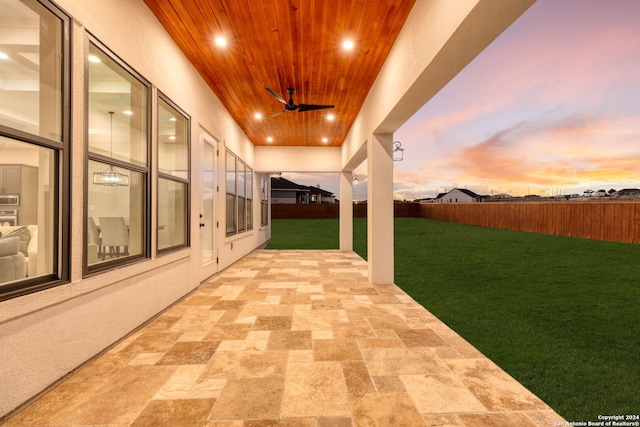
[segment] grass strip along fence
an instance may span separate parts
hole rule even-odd
[[[640,407],[640,269],[640,245],[528,233],[414,218],[395,218],[395,270],[396,284],[567,419],[578,421],[597,420],[598,414],[637,414]],[[272,241],[267,248],[282,249],[338,249],[338,220],[272,220]],[[354,223],[354,250],[366,259],[366,219],[355,218]]]

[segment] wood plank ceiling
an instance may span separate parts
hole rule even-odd
[[[256,145],[315,146],[341,146],[411,9],[416,0],[144,0],[149,7],[252,142]],[[265,90],[269,87],[288,101],[287,87],[296,89],[293,98],[295,104],[330,104],[336,108],[301,112],[288,110],[274,118],[270,116],[283,110],[285,106]],[[228,43],[223,47],[216,45],[215,37],[224,37]],[[345,40],[351,40],[355,46],[349,51],[342,47]],[[262,119],[255,119],[256,112],[262,114]],[[327,118],[331,114],[336,118],[332,121]]]

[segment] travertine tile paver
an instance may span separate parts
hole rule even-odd
[[[294,427],[547,426],[563,420],[559,415],[394,285],[372,286],[367,281],[367,263],[353,252],[327,251],[275,251],[257,250],[197,289],[182,300],[7,421],[6,427],[27,426],[69,427],[127,426]]]

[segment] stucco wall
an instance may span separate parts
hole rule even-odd
[[[475,198],[456,189],[450,192],[437,201],[440,203],[447,203],[466,202],[464,203],[472,202],[476,202]]]
[[[55,0],[74,20],[72,26],[72,120],[71,257],[71,282],[51,289],[0,302],[0,417],[8,413],[197,287],[206,272],[201,268],[198,216],[201,211],[202,178],[200,173],[202,153],[201,140],[205,130],[215,139],[221,155],[217,159],[217,183],[224,183],[224,148],[228,147],[252,168],[255,160],[253,146],[141,0]],[[84,55],[87,41],[85,32],[89,32],[153,84],[153,97],[160,90],[191,116],[191,247],[186,249],[89,277],[83,278],[84,160]],[[213,269],[221,270],[268,240],[270,229],[260,227],[260,200],[254,196],[253,218],[254,230],[231,238],[224,237],[225,206],[223,193],[218,193],[215,203],[216,219],[222,224],[216,233],[218,264]],[[259,194],[258,175],[254,174],[254,195]],[[155,229],[155,214],[150,229]],[[155,210],[155,200],[150,208]]]

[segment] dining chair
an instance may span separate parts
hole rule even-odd
[[[118,257],[128,255],[129,237],[128,231],[123,217],[99,217],[100,227],[100,231],[103,248],[104,248],[102,253],[103,259],[106,255]],[[122,247],[123,251],[119,252]]]
[[[87,232],[88,233],[87,240],[89,244],[96,244],[98,251],[98,259],[104,259],[103,252],[103,247],[102,240],[100,236],[100,230],[97,225],[93,217],[89,217]]]

